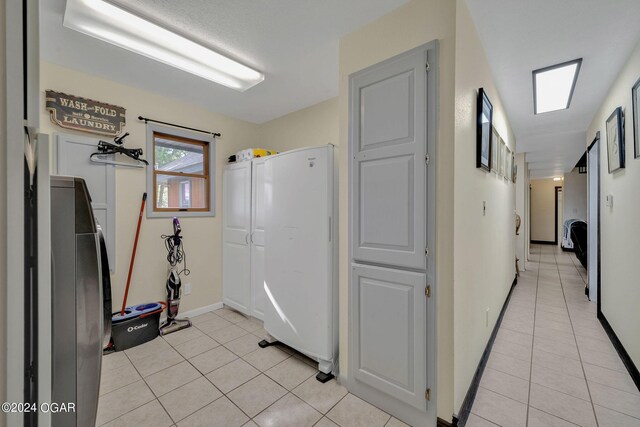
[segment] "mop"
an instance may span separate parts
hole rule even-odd
[[[184,272],[185,276],[190,273],[186,266],[186,257],[182,241],[180,224],[178,218],[173,217],[173,229],[174,233],[171,235],[163,235],[162,238],[165,239],[165,245],[168,251],[167,260],[169,263],[169,272],[166,284],[167,298],[167,320],[160,328],[160,335],[164,335],[190,327],[192,322],[188,319],[177,319],[180,301],[181,291],[181,283],[180,274]],[[184,260],[185,266],[182,271],[178,271],[177,266]]]

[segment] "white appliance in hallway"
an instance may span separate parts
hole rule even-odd
[[[264,308],[264,208],[264,163],[266,158],[256,158],[251,161],[241,162],[226,166],[223,175],[223,303],[245,314],[262,320]]]
[[[337,183],[334,148],[330,145],[316,148],[306,148],[289,151],[267,158],[265,164],[265,273],[264,288],[266,295],[264,318],[264,327],[273,338],[319,361],[319,370],[326,374],[333,373],[337,363],[338,331],[337,245]]]

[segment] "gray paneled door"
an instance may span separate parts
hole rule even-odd
[[[116,261],[115,254],[115,170],[113,165],[90,162],[90,155],[97,151],[99,138],[91,138],[68,134],[56,134],[56,173],[60,175],[75,176],[84,178],[91,197],[91,202],[95,217],[102,228],[107,248],[110,270],[115,272],[115,265]]]
[[[355,346],[353,356],[357,363],[356,379],[421,409],[425,407],[426,372],[425,355],[426,345],[424,295],[425,273],[412,272],[372,266],[356,265],[352,270],[352,284],[356,297],[353,302],[354,316],[354,329],[357,333],[359,345]]]
[[[429,364],[428,359],[434,324],[425,289],[433,278],[433,265],[428,256],[430,221],[427,200],[433,200],[428,190],[434,172],[429,170],[428,142],[433,135],[428,132],[430,97],[434,96],[428,74],[429,54],[434,55],[434,43],[408,52],[350,76],[350,101],[351,209],[352,217],[351,240],[351,272],[349,300],[350,322],[350,357],[349,372],[355,390],[362,391],[362,396],[384,401],[387,395],[402,403],[391,403],[384,409],[406,414],[405,404],[418,409],[422,419],[426,419]]]
[[[419,269],[426,269],[425,251],[426,247],[426,96],[427,86],[424,54],[413,53],[354,77],[351,83],[352,96],[353,188],[357,202],[353,204],[354,228],[353,256],[355,260]]]

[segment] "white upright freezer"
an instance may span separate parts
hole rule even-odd
[[[265,272],[264,288],[266,296],[264,316],[264,327],[273,338],[318,361],[320,373],[331,374],[337,369],[338,339],[337,223],[337,171],[333,145],[299,149],[268,157],[265,163]],[[318,380],[325,380],[331,376],[319,374]]]

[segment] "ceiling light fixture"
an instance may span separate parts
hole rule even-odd
[[[102,0],[67,0],[63,24],[66,27],[193,74],[236,90],[243,92],[264,80],[264,74],[237,62],[208,48]]]
[[[555,182],[560,181],[564,179],[561,177],[555,177],[554,176],[553,181],[557,181]]]
[[[573,95],[582,61],[582,58],[533,71],[534,113],[538,114],[566,109],[568,109]]]

